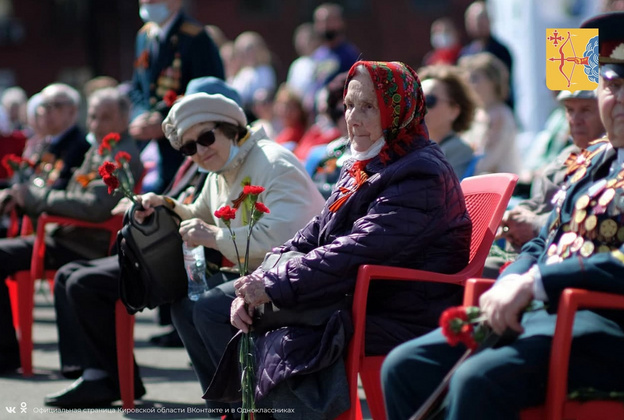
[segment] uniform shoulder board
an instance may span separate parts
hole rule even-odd
[[[144,24],[139,31],[140,32],[148,32],[156,25],[152,22],[148,22]]]
[[[180,27],[180,32],[191,36],[195,36],[199,34],[199,33],[203,31],[203,27],[199,24],[191,22],[184,22]]]

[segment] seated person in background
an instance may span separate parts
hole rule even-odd
[[[89,261],[78,261],[67,264],[60,268],[55,278],[55,305],[59,342],[59,352],[62,375],[71,379],[81,378],[68,388],[46,397],[46,405],[65,407],[91,407],[95,405],[110,403],[119,399],[117,360],[115,333],[115,304],[119,297],[118,283],[120,274],[119,257],[117,255]],[[185,204],[193,202],[203,187],[208,172],[198,172],[199,165],[189,156],[180,167],[167,193]],[[239,94],[220,79],[213,77],[203,77],[191,80],[187,86],[186,95],[201,92],[213,94],[220,93],[238,103],[240,99]],[[145,393],[139,371],[135,364],[135,394],[138,399]],[[123,213],[130,205],[129,200],[122,200],[112,212]],[[168,304],[158,307],[161,320],[170,319]],[[174,329],[169,336],[162,336],[160,340],[177,338],[177,333]]]
[[[305,165],[309,173],[314,175],[308,170],[311,166],[315,168],[318,163],[319,158],[312,157],[315,161],[311,163],[307,161],[315,147],[324,146],[341,136],[341,132],[336,125],[338,119],[344,120],[344,107],[342,99],[347,72],[344,72],[335,77],[330,83],[321,90],[317,96],[317,113],[314,124],[311,125],[305,133],[293,152]]]
[[[469,83],[476,94],[478,108],[471,129],[463,134],[464,139],[470,144],[478,155],[483,155],[477,164],[476,174],[503,172],[519,173],[519,160],[516,148],[516,138],[517,128],[513,111],[505,102],[508,95],[509,87],[508,82],[509,72],[503,63],[490,53],[480,53],[460,58],[458,65],[469,73]]]
[[[120,94],[115,88],[96,91],[88,100],[89,106],[87,121],[87,126],[94,143],[85,156],[84,162],[74,173],[65,190],[57,190],[49,186],[41,186],[34,183],[25,183],[13,185],[9,193],[12,200],[29,216],[34,219],[44,212],[94,222],[103,221],[110,217],[110,212],[119,200],[120,194],[112,195],[108,193],[108,188],[98,174],[98,169],[105,158],[98,153],[99,144],[105,135],[115,131],[121,135],[121,139],[112,150],[113,155],[122,150],[127,152],[131,155],[130,165],[134,178],[138,180],[142,173],[138,150],[133,139],[127,134],[130,106],[129,98]],[[17,342],[14,329],[8,291],[4,279],[15,272],[30,269],[34,238],[30,236],[0,240],[0,334],[3,338],[0,342],[0,372],[5,373],[16,369],[20,366]],[[77,228],[69,226],[55,228],[46,238],[47,245],[44,265],[45,269],[56,269],[68,262],[79,259],[91,259],[103,257],[109,253],[109,233],[97,229]]]
[[[552,200],[556,193],[562,185],[568,171],[567,161],[571,156],[576,157],[589,146],[590,142],[603,136],[605,131],[601,120],[595,91],[585,91],[579,90],[574,92],[563,91],[557,96],[564,108],[569,127],[569,135],[573,144],[567,147],[559,154],[555,160],[543,168],[540,176],[536,178],[532,184],[530,199],[521,201],[514,209],[506,213],[502,221],[503,229],[502,235],[512,246],[517,253],[526,242],[537,236],[544,225],[553,206]]]
[[[47,130],[45,126],[45,122],[42,113],[38,111],[42,101],[42,93],[37,93],[28,99],[27,106],[27,128],[25,131],[28,137],[22,155],[23,158],[30,160],[34,162],[38,161],[43,151],[46,144]]]
[[[470,87],[464,80],[459,70],[455,67],[441,66],[429,66],[419,69],[418,73],[422,81],[422,85],[427,111],[425,122],[429,131],[430,138],[438,144],[444,153],[447,160],[453,168],[458,178],[462,178],[468,175],[467,170],[474,157],[472,148],[457,134],[470,128],[475,112],[476,107],[474,93]]]
[[[459,38],[457,28],[451,19],[447,17],[443,17],[435,20],[431,25],[430,34],[430,42],[433,50],[427,53],[423,61],[425,66],[436,65],[455,65],[459,56],[460,51],[462,47]]]
[[[458,179],[441,151],[427,136],[424,97],[417,74],[404,63],[359,61],[349,71],[344,101],[352,157],[343,168],[339,181],[320,214],[290,240],[272,252],[300,251],[302,256],[289,260],[286,269],[259,270],[222,287],[225,292],[208,296],[203,317],[195,319],[203,326],[211,360],[218,360],[220,355],[215,350],[224,348],[232,333],[222,309],[231,301],[230,323],[246,333],[252,323],[251,314],[258,305],[270,302],[280,308],[291,309],[330,304],[343,300],[354,292],[357,270],[363,264],[381,264],[455,274],[468,263],[471,225]],[[350,406],[341,351],[347,346],[351,321],[348,310],[336,310],[326,325],[320,327],[286,326],[255,337],[257,383],[256,394],[258,407],[283,407],[286,400],[301,419],[334,418]],[[433,329],[442,310],[460,301],[462,289],[455,285],[400,281],[372,283],[367,317],[366,354],[385,354],[396,345]],[[331,355],[322,344],[328,341],[333,342]]]
[[[274,101],[273,92],[263,88],[255,91],[252,102],[252,110],[257,119],[250,124],[250,128],[254,130],[258,128],[263,128],[268,138],[274,140],[277,132],[281,131],[281,123],[274,115],[273,107],[274,105]]]
[[[77,124],[80,99],[80,94],[70,86],[60,83],[55,83],[48,86],[41,91],[41,103],[37,110],[41,115],[48,135],[47,144],[37,162],[36,181],[39,186],[47,185],[55,189],[65,189],[74,169],[81,165],[90,146],[86,140],[85,135]]]
[[[479,301],[484,317],[495,333],[500,335],[507,329],[517,332],[519,337],[507,345],[478,352],[464,361],[453,374],[440,418],[451,420],[478,419],[499,420],[518,419],[522,409],[543,404],[544,400],[558,301],[564,289],[570,287],[621,294],[624,275],[623,238],[616,233],[621,226],[622,198],[624,194],[623,186],[614,187],[624,174],[624,121],[621,117],[624,107],[624,59],[611,51],[624,45],[624,35],[621,29],[624,12],[597,16],[585,22],[581,27],[599,28],[600,79],[597,93],[601,119],[606,129],[607,138],[588,147],[584,161],[572,166],[565,185],[566,194],[559,196],[547,224],[538,237],[526,244],[517,260],[504,271],[492,288],[482,295]],[[404,344],[392,351],[384,361],[382,372],[384,396],[389,420],[402,420],[410,417],[430,395],[465,351],[464,345],[451,347],[439,330]],[[624,391],[624,361],[621,356],[624,351],[624,325],[621,311],[579,310],[575,317],[568,383],[569,391],[593,389],[599,394]],[[522,314],[533,299],[548,303],[548,311],[542,310]],[[608,205],[597,203],[603,192],[610,198]],[[577,215],[587,213],[583,219]]]
[[[174,104],[163,124],[164,131],[174,148],[191,157],[203,169],[210,172],[200,195],[194,203],[187,205],[172,199],[150,193],[140,197],[145,211],[134,213],[139,221],[151,213],[156,206],[165,205],[173,209],[183,220],[180,229],[182,238],[191,248],[200,245],[217,250],[231,262],[237,261],[236,252],[229,232],[222,219],[215,218],[212,213],[226,205],[232,206],[243,190],[243,182],[265,187],[259,199],[271,210],[254,227],[250,240],[249,263],[251,269],[258,267],[268,251],[282,243],[308,222],[322,208],[323,200],[301,164],[292,153],[268,139],[262,129],[248,131],[244,110],[233,101],[223,96],[198,93],[186,96]],[[209,327],[203,312],[216,309],[205,305],[205,297],[223,293],[220,286],[207,292],[195,302],[185,297],[173,303],[171,307],[173,322],[188,352],[203,390],[209,383],[221,354],[231,334],[227,313],[223,314],[223,323],[228,327],[225,333]],[[240,215],[230,222],[240,251],[245,249],[248,226]],[[224,341],[220,349],[212,348],[213,353],[208,354],[205,345],[204,330]],[[221,309],[229,312],[229,303]],[[230,301],[235,297],[230,287]]]
[[[565,110],[567,120],[569,124],[569,134],[573,144],[564,149],[554,160],[541,170],[541,174],[533,181],[530,198],[521,201],[504,215],[499,232],[499,236],[507,240],[507,250],[517,254],[524,244],[538,235],[541,228],[545,225],[550,213],[554,206],[552,199],[562,186],[568,172],[568,159],[579,155],[581,151],[589,146],[590,142],[603,136],[604,128],[601,120],[595,91],[579,91],[573,93],[569,91],[561,91],[558,98]],[[483,276],[487,278],[497,278],[500,268],[505,262],[504,258],[492,256],[487,258]]]
[[[556,107],[552,110],[541,131],[536,134],[523,158],[522,169],[518,183],[527,184],[530,186],[534,178],[540,175],[542,169],[557,158],[561,151],[572,144],[570,139],[569,126],[566,116],[565,110],[559,100]],[[550,91],[556,101],[560,91]]]
[[[292,151],[297,147],[305,132],[307,127],[307,115],[305,111],[300,97],[286,84],[282,84],[276,92],[274,101],[273,110],[274,116],[281,128],[275,135],[275,141],[288,149]]]

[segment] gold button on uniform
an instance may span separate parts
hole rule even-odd
[[[614,220],[610,219],[605,219],[607,220],[602,221],[600,225],[599,231],[600,235],[604,236],[607,239],[613,238],[617,233],[618,229],[618,225],[617,224]]]

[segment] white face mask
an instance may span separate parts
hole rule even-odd
[[[95,145],[97,142],[95,135],[92,133],[90,132],[86,135],[86,139],[91,145]]]
[[[430,41],[432,46],[436,49],[442,49],[451,47],[454,43],[453,37],[450,33],[446,32],[439,32],[431,35],[431,39]]]
[[[351,153],[351,157],[352,157],[359,161],[369,159],[374,157],[378,155],[381,150],[386,143],[384,138],[382,137],[374,143],[370,148],[365,151],[360,152],[355,150],[352,143],[350,146]]]
[[[223,166],[224,169],[234,158],[237,154],[240,149],[237,145],[233,144],[232,144],[230,148],[229,156],[227,161],[226,162]],[[198,171],[204,173],[210,173],[211,171],[205,169],[200,166],[199,165],[198,170]],[[220,172],[222,170],[220,170],[216,172]]]
[[[156,3],[154,4],[145,4],[141,5],[139,11],[141,19],[145,22],[152,22],[160,25],[166,21],[170,17],[171,13],[166,3]]]

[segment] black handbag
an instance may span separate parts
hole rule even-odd
[[[124,227],[118,232],[117,241],[118,253],[121,272],[119,280],[120,298],[131,315],[146,308],[152,309],[160,305],[172,302],[186,295],[188,282],[183,260],[182,247],[182,239],[179,232],[180,217],[174,212],[163,206],[155,207],[153,212],[141,225],[134,220],[134,213],[138,207],[135,203],[124,215]]]
[[[346,295],[336,301],[332,302],[318,302],[313,305],[300,306],[289,308],[279,308],[271,302],[266,303],[256,308],[254,312],[253,321],[253,330],[259,334],[272,330],[286,326],[299,326],[318,327],[324,325],[335,312],[339,310],[350,310],[352,305],[353,295]],[[266,255],[264,260],[260,267],[265,271],[273,269],[284,269],[288,261],[306,254],[297,251],[288,251],[280,254],[270,253]]]

